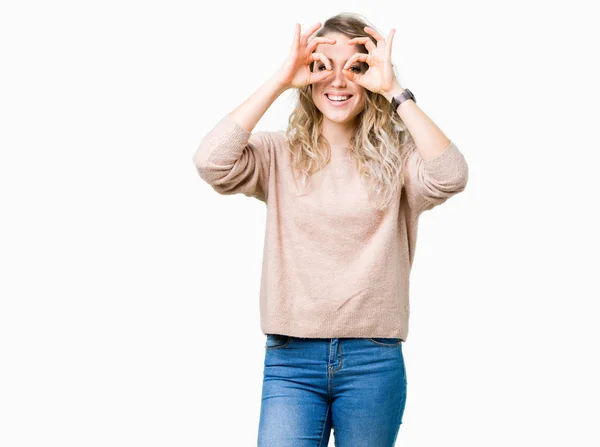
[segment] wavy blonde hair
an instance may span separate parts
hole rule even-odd
[[[362,178],[367,181],[367,188],[370,199],[375,193],[378,208],[383,211],[398,199],[403,183],[403,166],[407,155],[415,149],[415,144],[406,126],[397,113],[390,113],[390,104],[384,96],[365,89],[366,101],[364,109],[357,115],[358,123],[356,131],[351,140],[350,155],[354,160]],[[305,187],[311,175],[323,169],[329,162],[332,150],[320,132],[323,116],[312,100],[312,84],[298,89],[298,101],[290,116],[288,126],[285,132],[290,144],[293,168]],[[375,29],[368,21],[358,14],[352,13],[340,13],[328,19],[313,37],[320,37],[332,32],[344,34],[349,38],[360,37],[369,37],[377,45],[376,39],[364,32],[365,25]],[[362,53],[368,52],[364,45],[358,44],[358,51]],[[363,74],[368,68],[368,64],[360,62]],[[309,65],[312,72],[314,61]]]

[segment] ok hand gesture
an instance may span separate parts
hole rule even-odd
[[[376,39],[378,45],[375,45],[369,37],[359,37],[348,40],[348,45],[364,44],[369,53],[355,53],[346,63],[343,69],[345,76],[352,81],[373,92],[382,94],[391,91],[395,85],[399,85],[395,77],[391,60],[393,38],[395,33],[395,29],[391,30],[387,41],[373,28],[366,26],[365,31]],[[350,70],[351,65],[357,61],[368,63],[369,67],[365,73],[361,74]]]
[[[300,88],[327,78],[333,74],[329,59],[322,53],[313,53],[318,44],[334,44],[337,40],[324,37],[315,37],[307,44],[309,36],[322,25],[319,21],[305,33],[300,36],[300,25],[296,23],[296,29],[290,55],[278,72],[276,73],[275,77],[279,84],[285,88]],[[318,60],[322,61],[327,69],[315,72],[310,71],[310,63]]]

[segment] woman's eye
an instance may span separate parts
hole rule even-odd
[[[353,66],[349,69],[356,71],[354,72],[361,72],[361,68],[358,66]],[[327,68],[323,65],[319,65],[321,66],[318,66],[318,70],[323,70],[321,69]]]

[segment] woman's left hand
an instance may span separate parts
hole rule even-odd
[[[348,45],[364,44],[369,53],[355,53],[346,63],[343,69],[345,76],[352,81],[375,93],[383,94],[390,91],[399,84],[395,78],[391,61],[392,45],[395,29],[391,30],[387,41],[373,28],[366,26],[365,31],[376,39],[377,45],[368,37],[356,37],[348,41]],[[368,70],[364,73],[353,72],[350,68],[355,61],[366,62],[369,66]]]

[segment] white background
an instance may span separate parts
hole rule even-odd
[[[3,2],[0,11],[0,150],[0,446],[255,446],[259,419],[265,340],[259,326],[258,303],[266,206],[244,195],[220,196],[198,176],[191,158],[203,136],[271,76],[288,56],[296,21],[305,29],[341,11],[363,14],[386,37],[396,27],[392,56],[402,85],[414,91],[419,105],[458,146],[469,162],[469,184],[464,192],[421,217],[417,252],[411,278],[411,313],[409,337],[403,346],[408,378],[408,398],[397,446],[597,446],[599,413],[598,242],[599,71],[597,61],[598,26],[587,2],[365,1],[240,2],[122,1]],[[293,106],[291,90],[274,103],[254,130],[283,130]]]

